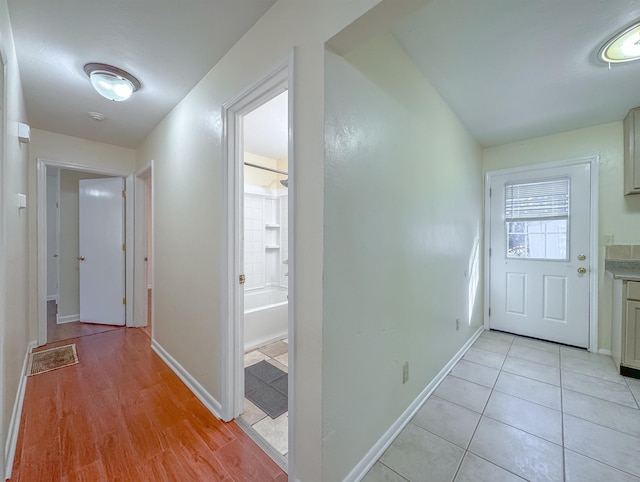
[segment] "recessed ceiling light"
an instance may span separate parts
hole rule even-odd
[[[640,21],[636,23],[619,33],[611,39],[600,49],[599,58],[606,63],[621,63],[628,62],[640,59]]]
[[[140,88],[141,84],[134,76],[123,70],[107,64],[97,63],[89,63],[84,66],[84,70],[89,77],[94,88],[100,95],[110,100],[119,101],[123,101],[129,98],[131,94]]]

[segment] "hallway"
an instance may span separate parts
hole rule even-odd
[[[288,476],[234,423],[223,423],[213,416],[149,347],[149,338],[142,330],[123,328],[47,345],[41,350],[75,342],[80,364],[29,377],[27,386],[12,481],[128,480],[147,481],[201,480],[256,481],[286,481]]]
[[[57,306],[55,301],[47,301],[47,343],[50,344],[68,339],[110,331],[119,328],[119,326],[98,324],[86,323],[78,321],[60,324],[56,324]]]

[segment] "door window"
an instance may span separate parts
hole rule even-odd
[[[505,211],[506,258],[528,259],[568,260],[569,192],[570,185],[568,177],[553,180],[519,183],[506,183],[505,188]]]

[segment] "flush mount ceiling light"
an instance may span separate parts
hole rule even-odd
[[[107,64],[97,63],[89,63],[84,66],[84,70],[89,77],[94,88],[99,94],[108,99],[115,101],[123,101],[129,98],[131,94],[140,88],[141,84],[134,76],[123,70]]]
[[[621,63],[628,62],[640,59],[640,21],[636,23],[616,35],[606,43],[604,44],[599,53],[599,58],[603,61],[609,64],[614,63]]]

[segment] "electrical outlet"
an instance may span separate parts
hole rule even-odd
[[[408,361],[404,363],[403,368],[403,384],[407,383],[409,378],[409,366]]]
[[[456,331],[458,331],[460,327],[460,320],[458,319],[456,319]]]

